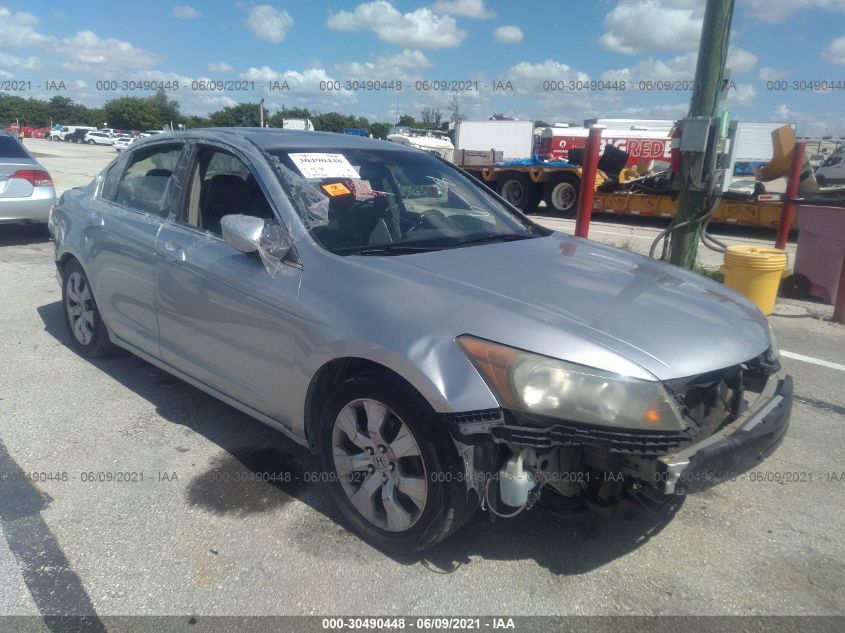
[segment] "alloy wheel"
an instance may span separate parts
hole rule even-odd
[[[425,466],[419,444],[408,426],[383,403],[370,399],[358,399],[347,404],[338,414],[332,432],[332,451],[335,468],[343,491],[361,516],[377,528],[393,532],[400,532],[411,528],[419,519],[425,507],[428,491]]]
[[[92,341],[94,334],[94,310],[93,297],[87,281],[81,272],[75,271],[68,276],[66,283],[66,309],[73,333],[78,342],[83,345],[87,345]]]

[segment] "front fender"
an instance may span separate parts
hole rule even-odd
[[[392,349],[369,341],[359,340],[332,341],[317,349],[310,355],[306,369],[312,379],[323,366],[337,358],[354,358],[367,360],[390,369],[414,387],[438,413],[450,413],[499,407],[497,400],[485,382],[454,341],[454,339],[432,335],[418,338],[403,349]]]

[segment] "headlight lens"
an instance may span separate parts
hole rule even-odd
[[[465,335],[458,338],[457,342],[505,407],[563,420],[588,424],[633,429],[676,431],[686,427],[677,405],[660,382],[631,378],[531,353]]]

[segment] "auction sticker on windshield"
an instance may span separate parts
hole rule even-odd
[[[355,169],[348,161],[344,155],[335,153],[292,153],[288,155],[304,178],[308,179],[339,178],[349,178],[358,179],[359,175]]]

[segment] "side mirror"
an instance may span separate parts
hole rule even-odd
[[[224,215],[221,219],[222,236],[225,242],[240,252],[249,253],[257,251],[262,256],[262,260],[269,259],[278,263],[286,257],[293,246],[289,234],[276,222],[267,222],[254,216],[239,214]]]
[[[265,221],[257,217],[237,214],[222,216],[221,221],[222,236],[225,242],[237,250],[246,253],[254,252],[259,249],[261,236],[265,227]]]

